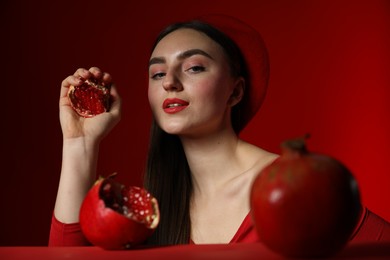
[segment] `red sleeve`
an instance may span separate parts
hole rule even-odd
[[[363,207],[360,219],[350,239],[355,242],[376,242],[374,241],[390,242],[390,223],[384,219],[369,210],[364,206]],[[250,214],[248,214],[237,231],[230,243],[246,243],[261,242],[261,241],[257,233],[252,220]]]
[[[230,242],[231,243],[250,243],[259,242],[260,240],[251,217],[251,216],[250,212],[245,218],[234,236]]]
[[[61,222],[55,217],[53,212],[52,217],[50,232],[49,241],[48,245],[51,246],[87,246],[91,245],[85,237],[82,232],[79,223],[75,223],[67,224]]]
[[[383,241],[390,242],[390,223],[374,213],[369,210],[364,206],[361,216],[354,233],[351,240],[359,242],[376,241]]]

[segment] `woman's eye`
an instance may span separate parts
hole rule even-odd
[[[163,78],[165,75],[165,73],[161,72],[157,73],[156,73],[151,76],[152,79],[157,80]]]
[[[188,71],[196,73],[205,71],[205,67],[201,66],[193,66],[188,69],[186,70]]]

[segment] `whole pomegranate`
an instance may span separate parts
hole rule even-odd
[[[349,239],[359,218],[360,208],[360,197],[357,183],[349,170],[339,161],[327,155],[309,152],[306,147],[304,138],[293,139],[282,143],[282,155],[262,170],[256,178],[251,189],[250,200],[254,224],[261,241],[272,250],[287,257],[327,257],[335,254],[345,246]]]
[[[149,193],[144,189],[134,186],[126,187],[113,180],[113,176],[99,179],[87,194],[82,204],[79,217],[80,221],[80,225],[83,233],[92,244],[109,250],[118,249],[125,249],[142,243],[150,236],[158,225],[160,216],[157,200]]]
[[[109,87],[95,79],[88,79],[83,82],[81,86],[70,86],[68,93],[68,97],[70,101],[71,106],[80,116],[88,118],[100,114],[109,110],[110,102],[110,92]]]

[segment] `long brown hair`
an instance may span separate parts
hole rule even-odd
[[[190,204],[193,189],[190,169],[180,140],[178,136],[169,134],[163,131],[153,118],[150,136],[150,144],[146,171],[144,177],[144,182],[145,188],[155,196],[159,203],[161,216],[159,225],[152,236],[148,239],[147,244],[159,245],[188,244],[190,240],[191,229]],[[161,32],[157,38],[153,47],[154,49],[158,42],[171,32],[181,28],[190,28],[204,33],[216,42],[224,49],[229,61],[232,75],[238,77],[240,76],[246,79],[247,75],[246,65],[239,49],[235,43],[223,33],[210,25],[200,21],[189,21],[191,22],[178,23],[171,25]],[[240,120],[240,108],[242,101],[232,108],[232,125],[237,134],[241,131],[244,126]]]

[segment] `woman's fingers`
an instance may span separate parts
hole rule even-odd
[[[60,98],[64,97],[66,96],[70,86],[72,85],[74,86],[78,86],[82,84],[83,80],[79,77],[73,76],[75,75],[70,75],[62,81],[61,86]]]
[[[121,98],[119,94],[115,85],[116,84],[113,84],[110,89],[110,94],[112,98],[112,102],[110,110],[110,114],[111,113],[119,117],[120,119],[121,113],[121,102],[122,104]]]
[[[84,68],[81,68],[77,69],[75,73],[74,72],[73,76],[84,79],[89,79],[93,74],[88,70]]]
[[[79,86],[86,80],[92,78],[102,81],[104,85],[109,86],[112,84],[112,78],[110,74],[102,71],[99,67],[91,67],[90,69],[80,68],[76,70],[74,74],[69,76],[62,81],[61,85],[60,100],[60,104],[67,105],[68,101],[66,100],[70,85],[71,86]],[[113,99],[115,104],[113,105],[117,107],[117,103],[119,107],[115,108],[120,110],[120,99],[120,98],[114,86],[114,90],[112,92]]]
[[[102,79],[103,73],[98,67],[91,67],[89,70],[89,71],[93,76],[95,79],[99,79],[100,81],[101,77]]]
[[[102,77],[102,81],[107,85],[110,85],[112,82],[112,78],[110,74],[105,72],[104,72]]]

